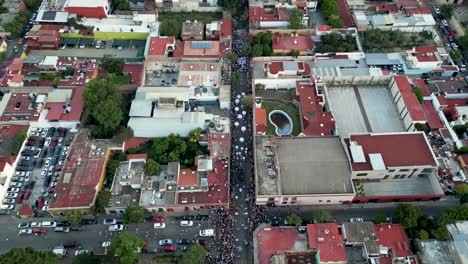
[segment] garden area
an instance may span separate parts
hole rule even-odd
[[[293,125],[292,135],[297,136],[302,132],[301,125],[300,115],[298,106],[291,102],[286,102],[281,100],[275,99],[263,99],[262,103],[262,107],[267,110],[267,134],[276,135],[275,130],[275,126],[270,122],[268,117],[270,113],[275,110],[280,110],[286,113],[292,119]]]
[[[194,12],[159,12],[159,16],[158,19],[161,23],[160,28],[160,34],[163,36],[175,36],[176,38],[180,37],[183,22],[190,20],[191,21],[197,20],[206,24],[216,20],[219,20],[223,18],[222,12],[198,12],[192,11]]]
[[[432,34],[424,31],[419,33],[413,33],[398,31],[399,30],[391,31],[385,31],[378,29],[373,29],[366,31],[360,32],[360,36],[364,51],[369,52],[397,52],[401,51],[410,50],[415,46],[431,46],[435,45],[432,39]]]
[[[336,33],[332,33],[321,36],[320,41],[317,45],[315,49],[316,53],[339,52],[349,52],[358,51],[356,40],[353,36],[349,35],[342,36],[341,34]]]

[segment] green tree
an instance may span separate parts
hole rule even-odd
[[[176,19],[168,19],[163,21],[162,21],[160,25],[160,34],[163,36],[173,36],[177,38],[180,36],[181,30],[181,23]]]
[[[373,220],[374,223],[377,224],[383,223],[386,222],[387,217],[384,215],[376,215]]]
[[[148,159],[146,162],[145,167],[145,174],[149,176],[158,175],[160,174],[160,164],[152,159]]]
[[[459,39],[461,45],[465,50],[468,49],[468,29],[465,29],[464,32],[465,34],[459,38]]]
[[[66,217],[68,221],[71,225],[77,225],[81,222],[82,216],[80,211],[78,210],[70,210],[66,212]]]
[[[120,234],[116,237],[112,239],[111,245],[109,251],[109,255],[112,256],[116,255],[120,257],[120,263],[125,264],[132,264],[138,261],[140,255],[137,250],[142,248],[144,244],[144,241],[135,235],[125,232]]]
[[[33,9],[38,5],[38,1],[36,0],[24,0],[24,2],[27,6],[29,9]]]
[[[423,31],[419,33],[422,38],[426,40],[431,40],[433,39],[433,35],[431,31],[423,30],[425,31]]]
[[[185,264],[202,264],[205,262],[206,250],[203,246],[197,244],[189,247],[187,251],[184,254],[182,259],[182,263]]]
[[[27,135],[25,131],[20,131],[20,132],[16,134],[13,138],[12,142],[10,144],[10,153],[13,155],[17,155],[24,141],[27,137]]]
[[[287,217],[287,221],[289,225],[299,226],[301,225],[303,221],[301,217],[296,214],[292,214]]]
[[[424,97],[423,92],[421,88],[416,86],[414,86],[413,85],[412,90],[414,94],[418,100],[421,105],[424,101]]]
[[[50,251],[43,251],[35,250],[30,247],[25,248],[15,248],[0,256],[0,263],[5,264],[31,263],[38,264],[59,264],[59,258],[55,254]]]
[[[0,0],[0,14],[4,14],[9,12],[8,8],[4,6],[5,2],[5,0]]]
[[[462,197],[460,196],[467,195],[468,193],[468,184],[464,183],[463,184],[457,185],[455,188],[455,193],[458,195],[456,196]]]
[[[100,61],[100,63],[103,69],[104,69],[109,73],[115,73],[121,76],[123,68],[125,64],[125,61],[121,59],[116,59],[114,58],[110,55],[105,55]]]
[[[429,234],[426,230],[422,229],[420,231],[419,229],[418,236],[419,238],[425,240],[429,239]]]
[[[124,219],[123,219],[125,224],[133,223],[138,224],[142,222],[143,222],[145,210],[144,208],[136,205],[131,205],[127,207],[127,208],[124,215]]]
[[[105,212],[105,208],[109,205],[109,202],[111,198],[111,192],[108,190],[102,190],[98,195],[96,199],[94,210],[95,213],[100,214]]]
[[[100,257],[91,255],[84,254],[80,254],[80,255],[73,257],[72,264],[97,264],[101,263]]]
[[[460,203],[463,204],[468,203],[468,194],[463,194],[465,195],[460,196]]]
[[[241,100],[241,105],[244,110],[248,111],[252,110],[253,106],[254,100],[252,95],[245,95],[247,96],[243,96]]]
[[[198,144],[201,136],[202,130],[200,127],[189,132],[188,136],[187,137],[188,142],[194,143]]]
[[[315,220],[316,221],[320,223],[332,222],[334,220],[332,216],[328,211],[318,210],[319,211],[315,211],[313,215]]]
[[[115,85],[112,78],[98,78],[90,81],[87,85],[83,93],[84,105],[85,110],[94,118],[98,125],[105,131],[113,131],[119,125],[123,118],[122,103],[122,93]]]
[[[458,49],[452,52],[452,58],[453,60],[457,60],[461,58],[462,55],[461,50]]]
[[[331,17],[327,20],[327,24],[334,28],[343,28],[344,26],[344,21],[338,17],[334,16],[332,17]]]
[[[303,23],[303,17],[304,15],[302,10],[298,9],[294,9],[289,16],[288,23],[288,28],[291,29],[302,29],[305,27]]]
[[[455,6],[451,4],[442,4],[440,7],[440,11],[444,18],[449,19],[452,17],[453,13],[454,9],[455,11]]]
[[[400,204],[396,209],[395,215],[396,213],[397,218],[404,228],[409,228],[416,227],[417,225],[417,221],[420,216],[420,212],[417,208],[410,204]]]
[[[114,9],[116,10],[125,11],[129,11],[130,9],[129,1],[127,0],[112,0],[111,2]]]

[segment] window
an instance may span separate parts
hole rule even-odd
[[[363,176],[367,176],[367,173],[359,173],[355,176],[359,177]]]
[[[399,172],[407,172],[411,170],[408,169],[400,169]]]
[[[401,175],[396,175],[392,178],[394,179],[398,179],[400,176]]]
[[[282,204],[287,204],[287,201],[283,201]]]
[[[388,172],[395,172],[395,169],[390,169],[392,170],[388,170]]]
[[[388,179],[389,177],[389,175],[385,175],[384,178],[384,179]]]
[[[321,203],[322,201],[323,200],[319,200],[317,201]]]
[[[330,203],[331,201],[332,200],[327,200],[327,203]]]

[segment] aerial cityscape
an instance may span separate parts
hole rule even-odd
[[[459,0],[0,0],[0,264],[97,264],[102,263],[269,264],[468,264],[468,76],[465,70],[468,58],[468,1]]]

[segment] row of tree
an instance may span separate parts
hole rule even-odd
[[[366,31],[360,32],[361,39],[364,50],[368,52],[389,52],[401,50],[407,50],[411,49],[415,46],[428,44],[433,42],[423,33],[412,33],[404,32],[396,30],[390,31],[386,31],[379,29],[372,29]]]
[[[270,31],[265,31],[267,32],[261,32],[256,35],[255,36],[252,42],[251,56],[254,57],[266,56],[270,56],[273,54],[272,43],[272,35]]]
[[[21,10],[15,17],[13,20],[7,23],[3,24],[3,27],[6,32],[10,32],[12,38],[16,38],[20,37],[29,21],[32,15],[33,14],[29,11],[25,10]]]
[[[340,28],[344,27],[344,23],[342,19],[340,19],[340,12],[336,1],[334,0],[322,0],[319,4],[319,10],[322,15],[326,21],[328,25],[329,25],[335,28]]]
[[[321,36],[320,43],[316,46],[315,51],[317,53],[340,52],[350,52],[357,51],[357,46],[356,41],[354,37],[350,35],[342,35],[334,32],[332,33]]]

